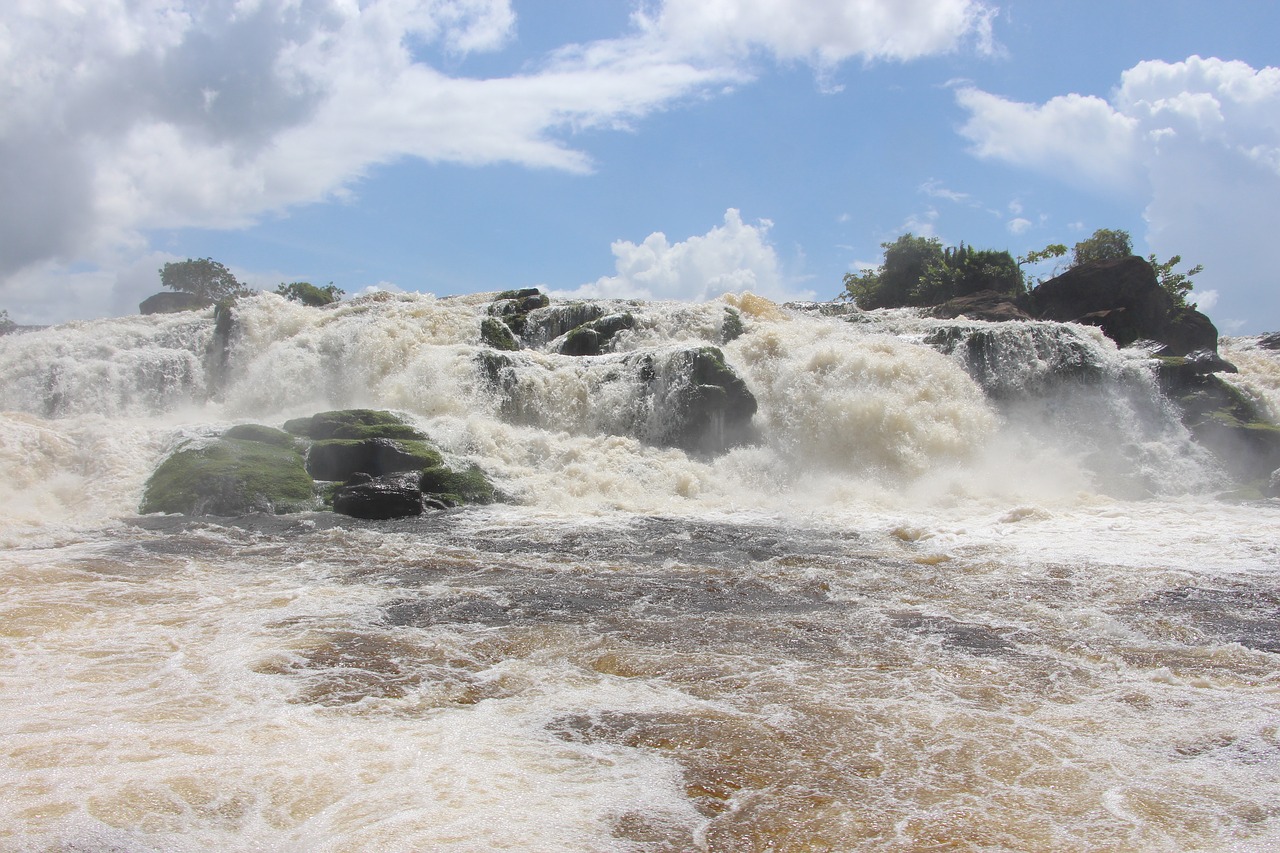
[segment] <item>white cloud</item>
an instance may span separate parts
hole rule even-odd
[[[1019,235],[1024,233],[1032,227],[1031,221],[1022,217],[1017,217],[1007,222],[1006,226],[1009,231],[1015,235]]]
[[[974,0],[762,0],[667,0],[654,15],[637,14],[640,25],[686,55],[716,52],[732,54],[761,49],[784,61],[802,60],[828,68],[851,58],[903,60],[954,50],[967,36],[977,38],[980,49],[989,49],[991,9]]]
[[[620,239],[611,244],[617,273],[558,295],[585,298],[671,299],[705,301],[729,292],[736,293],[747,291],[774,299],[813,298],[813,293],[792,291],[787,285],[775,250],[767,239],[772,222],[761,220],[755,225],[744,223],[737,209],[729,208],[725,214],[723,224],[702,235],[671,244],[664,233],[654,232],[639,244]]]
[[[509,164],[589,173],[593,162],[571,140],[579,130],[623,128],[686,97],[716,94],[751,80],[755,55],[812,63],[821,75],[848,58],[906,60],[989,38],[990,11],[977,0],[663,0],[634,15],[634,29],[613,39],[563,47],[517,74],[479,79],[446,73],[435,59],[503,49],[517,37],[512,0],[145,0],[55,3],[20,0],[0,6],[0,302],[15,307],[31,289],[85,288],[83,268],[94,267],[111,287],[122,287],[135,258],[151,253],[146,233],[159,228],[241,228],[296,205],[347,199],[354,184],[376,167],[407,157],[470,165]]]
[[[1276,287],[1272,249],[1276,221],[1280,221],[1280,68],[1255,69],[1244,63],[1194,56],[1182,62],[1148,61],[1126,70],[1110,100],[1073,94],[1055,98],[1040,106],[1017,103],[971,88],[957,90],[956,98],[971,115],[962,129],[977,155],[1045,172],[1068,182],[1101,190],[1121,189],[1143,203],[1149,248],[1163,258],[1179,253],[1189,263],[1204,263],[1205,271],[1196,281],[1207,290],[1200,304],[1217,307],[1228,324],[1234,319],[1280,317],[1280,288]]]

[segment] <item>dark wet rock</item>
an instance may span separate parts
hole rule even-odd
[[[519,346],[510,328],[502,321],[496,318],[491,317],[482,319],[480,329],[480,339],[483,344],[493,349],[503,351],[513,351],[518,350]]]
[[[346,480],[356,473],[364,473],[376,477],[386,474],[409,471],[421,471],[426,468],[440,466],[443,462],[440,453],[424,441],[373,438],[363,440],[333,439],[314,442],[307,455],[306,466],[311,476],[318,480]]]
[[[185,311],[204,309],[212,305],[212,301],[187,292],[175,291],[164,291],[153,295],[142,301],[139,306],[140,313],[144,315],[177,313]]]
[[[1260,338],[1258,344],[1261,348],[1273,350],[1280,350],[1280,332],[1275,332],[1264,336]]]
[[[526,333],[527,319],[530,312],[547,307],[550,303],[549,298],[536,288],[523,289],[506,291],[498,294],[488,308],[488,312],[492,317],[502,321],[515,336],[522,336]]]
[[[423,496],[420,484],[420,476],[412,471],[373,476],[365,473],[356,473],[334,493],[333,506],[334,512],[358,518],[380,520],[420,515],[423,511]]]
[[[220,438],[207,443],[183,447],[163,461],[148,480],[140,510],[144,514],[158,512],[194,515],[236,516],[251,512],[298,512],[314,507],[313,483],[304,466],[302,455],[292,448],[255,440]]]
[[[1271,472],[1280,466],[1280,427],[1270,422],[1255,402],[1239,389],[1215,375],[1197,372],[1194,360],[1161,358],[1159,377],[1162,389],[1179,408],[1184,423],[1200,444],[1212,452],[1231,475],[1242,483],[1265,487]]]
[[[1019,306],[1017,299],[1012,295],[989,290],[985,290],[968,295],[954,298],[930,310],[930,315],[940,319],[954,319],[962,316],[972,320],[1001,321],[1030,320],[1031,316]]]
[[[572,330],[602,318],[608,313],[605,307],[592,302],[574,302],[541,308],[529,313],[524,330],[520,333],[527,344],[534,347],[540,347],[566,334]]]
[[[561,354],[573,356],[586,356],[599,355],[607,351],[615,335],[624,330],[631,329],[635,326],[634,316],[627,311],[604,316],[570,330],[563,338],[558,348]]]
[[[716,347],[701,347],[677,351],[660,362],[645,356],[633,360],[632,365],[647,382],[654,399],[648,434],[653,443],[699,452],[715,453],[754,440],[752,421],[758,407],[756,399],[739,376],[725,363],[722,351]]]
[[[957,324],[939,328],[926,336],[925,343],[947,355],[961,354],[968,374],[995,398],[1051,393],[1061,382],[1095,378],[1102,375],[1104,366],[1094,346],[1069,327],[1051,324],[1036,324],[1021,328]]]
[[[1087,263],[1073,268],[1031,290],[1027,301],[1037,318],[1062,322],[1074,322],[1097,326],[1121,348],[1143,339],[1158,341],[1165,345],[1169,355],[1183,355],[1195,350],[1217,350],[1217,330],[1206,316],[1193,309],[1176,307],[1171,296],[1158,284],[1155,271],[1147,261],[1137,256]]]

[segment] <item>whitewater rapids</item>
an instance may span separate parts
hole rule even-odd
[[[939,322],[904,312],[838,314],[738,295],[704,304],[613,303],[637,318],[610,355],[577,360],[542,348],[524,351],[525,417],[512,423],[476,364],[487,297],[384,296],[313,310],[267,294],[240,302],[227,363],[215,369],[213,312],[92,321],[0,338],[0,848],[24,851],[369,851],[1268,850],[1280,845],[1280,505],[1226,500],[1223,470],[1183,429],[1142,354],[1117,350],[1095,330],[1056,324]],[[392,409],[426,432],[453,462],[479,464],[511,502],[393,522],[361,522],[324,513],[227,519],[136,515],[146,477],[181,441],[246,421],[278,426],[291,417],[355,406]],[[632,390],[600,379],[625,354],[680,345],[716,345],[758,400],[757,441],[711,457],[658,446],[614,428]],[[1277,356],[1242,338],[1223,347],[1242,372],[1230,380],[1264,405],[1276,406]],[[979,370],[945,341],[977,330],[996,336],[995,356]],[[725,309],[741,313],[745,334],[723,341]],[[1088,377],[1061,377],[1067,359],[1087,362]]]

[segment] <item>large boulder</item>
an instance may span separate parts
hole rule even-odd
[[[1083,323],[1100,327],[1106,335],[1122,347],[1140,340],[1158,341],[1165,346],[1165,355],[1180,356],[1195,350],[1209,349],[1216,352],[1218,333],[1211,320],[1193,309],[1176,307],[1172,298],[1158,283],[1155,271],[1147,261],[1136,256],[1092,262],[1072,268],[1034,289],[1027,298],[1038,319]]]
[[[139,306],[140,313],[144,315],[176,313],[184,311],[203,309],[213,305],[212,301],[198,296],[194,294],[180,291],[163,291],[155,294],[142,301]]]
[[[304,466],[303,457],[291,444],[283,445],[274,435],[264,441],[248,437],[224,437],[207,442],[187,444],[165,459],[148,480],[140,509],[143,514],[159,512],[195,515],[238,516],[253,512],[297,513],[314,507],[314,485]]]
[[[706,346],[677,351],[663,360],[642,356],[635,362],[643,376],[647,377],[654,402],[646,437],[655,444],[704,453],[720,452],[755,439],[752,421],[758,407],[757,401],[741,378],[725,363],[722,351],[716,347]]]

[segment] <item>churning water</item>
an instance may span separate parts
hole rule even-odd
[[[1118,351],[1091,329],[1047,323],[940,323],[900,312],[827,316],[816,306],[781,307],[748,295],[702,304],[622,304],[636,318],[610,355],[572,359],[545,347],[519,352],[520,410],[514,414],[477,364],[484,299],[401,296],[312,310],[266,295],[241,302],[230,348],[220,358],[210,313],[101,320],[0,339],[0,849],[26,851],[578,851],[1271,850],[1280,844],[1280,511],[1275,502],[1222,502],[1223,474],[1180,425],[1140,355]],[[511,502],[393,522],[364,522],[324,513],[227,519],[135,515],[147,475],[180,441],[248,421],[278,425],[293,416],[352,405],[396,410],[421,428],[455,461],[479,463]],[[712,457],[656,446],[636,392],[613,369],[631,353],[721,342],[726,307],[740,311],[746,331],[722,350],[759,402],[755,441]],[[1276,406],[1277,357],[1244,339],[1228,344],[1241,389]]]

